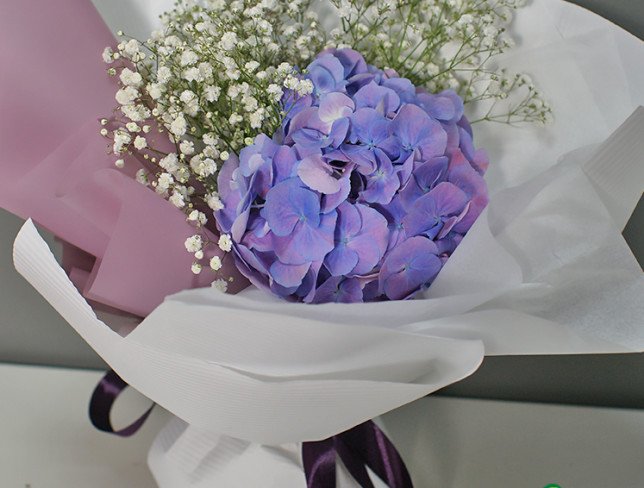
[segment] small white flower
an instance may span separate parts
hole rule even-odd
[[[123,168],[125,164],[123,159],[119,159],[114,162],[116,163],[114,163],[117,168],[121,169]]]
[[[197,97],[194,92],[193,92],[189,90],[184,90],[181,94],[179,98],[183,103],[188,104],[194,101]]]
[[[218,245],[221,250],[225,252],[229,252],[231,251],[233,242],[229,234],[222,234],[219,239],[218,241]]]
[[[200,224],[200,225],[204,225],[206,223],[207,219],[206,215],[204,213],[197,210],[194,210],[188,215],[187,220],[191,222],[196,222]]]
[[[230,155],[228,151],[222,151],[220,155],[220,159],[223,161],[227,161],[230,157]]]
[[[149,109],[143,105],[138,105],[133,104],[129,105],[126,105],[121,108],[122,113],[128,118],[133,121],[137,122],[141,122],[146,119],[149,118],[151,113]]]
[[[203,80],[201,73],[197,67],[191,67],[183,72],[182,77],[186,80],[190,82],[197,81],[199,82]]]
[[[189,50],[184,51],[181,56],[180,61],[181,66],[189,66],[194,64],[198,61],[198,57],[195,53],[194,51],[187,49]]]
[[[178,208],[182,208],[185,206],[185,202],[184,197],[182,194],[175,190],[172,194],[168,200],[174,205]]]
[[[157,78],[158,82],[164,84],[171,80],[172,76],[172,72],[171,71],[168,67],[162,66],[158,68],[157,73]]]
[[[211,133],[207,133],[206,135],[205,133],[202,139],[204,144],[208,145],[209,146],[216,146],[219,142],[215,135]]]
[[[211,65],[208,63],[203,62],[198,65],[198,69],[200,73],[202,79],[207,79],[211,77],[213,73],[213,69]]]
[[[272,97],[274,101],[278,102],[282,98],[283,94],[283,90],[279,85],[275,84],[270,84],[267,88],[267,93]]]
[[[196,275],[200,274],[202,270],[202,265],[196,262],[192,264],[191,269],[192,273],[193,273]]]
[[[147,142],[145,138],[141,136],[137,136],[134,141],[134,146],[137,150],[141,150],[147,147]]]
[[[249,73],[253,73],[260,65],[260,63],[254,60],[246,63],[244,67]]]
[[[203,243],[201,235],[194,235],[189,237],[185,240],[184,245],[187,251],[191,253],[194,253],[201,250]]]
[[[111,47],[107,47],[103,50],[102,54],[102,58],[105,63],[110,64],[114,61],[113,57],[114,53]]]
[[[131,105],[135,101],[138,96],[138,91],[133,86],[127,86],[119,90],[118,90],[115,96],[116,101],[121,105]]]
[[[179,167],[177,155],[174,153],[170,153],[159,161],[159,166],[169,172],[172,173],[176,172]]]
[[[210,102],[214,102],[218,100],[221,93],[221,87],[209,85],[205,87],[204,92],[206,100]]]
[[[225,280],[221,279],[216,279],[211,285],[211,287],[216,290],[225,294],[228,288],[228,284]]]
[[[190,155],[194,154],[194,143],[191,141],[186,140],[182,140],[180,144],[180,149],[181,153],[186,155]]]
[[[219,256],[214,256],[210,261],[209,263],[210,267],[213,271],[217,271],[221,269],[222,267],[222,262]]]
[[[217,211],[222,210],[224,207],[223,203],[218,195],[214,194],[211,194],[207,200],[207,204],[212,210]]]
[[[140,73],[133,71],[126,67],[121,72],[119,76],[120,80],[125,86],[129,86],[138,87],[142,84],[143,79]]]
[[[167,173],[162,173],[157,180],[157,185],[156,190],[160,193],[167,191],[174,182],[174,179],[171,174]]]
[[[183,115],[179,115],[178,117],[174,119],[170,126],[170,131],[176,136],[182,136],[186,133],[187,127],[187,123]]]
[[[114,137],[113,152],[116,154],[120,154],[124,149],[131,141],[131,136],[126,132],[120,130],[114,132]]]
[[[131,39],[124,45],[123,50],[128,56],[132,57],[136,54],[140,52],[140,43],[135,39]]]
[[[263,108],[260,108],[249,116],[249,120],[251,127],[251,128],[258,129],[260,128],[264,119],[265,113]]]
[[[241,122],[243,121],[243,117],[240,115],[236,113],[234,113],[230,115],[229,119],[229,123],[232,125],[236,125]]]
[[[221,48],[226,51],[230,51],[234,49],[238,42],[237,34],[233,32],[225,32],[222,36],[219,44]]]
[[[126,125],[126,129],[130,132],[139,132],[140,130],[140,128],[136,122],[128,122]]]
[[[147,85],[147,89],[148,93],[152,99],[157,100],[162,96],[164,89],[163,85],[160,83],[152,83]]]
[[[142,184],[147,186],[148,184],[148,177],[146,171],[143,169],[139,169],[136,173],[135,177],[136,181]]]

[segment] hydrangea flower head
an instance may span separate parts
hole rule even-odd
[[[367,64],[360,54],[350,49],[325,51],[312,62],[303,76],[314,84],[312,94],[296,99],[293,93],[285,93],[283,102],[288,111],[280,131],[270,137],[261,133],[254,142],[226,162],[219,175],[220,195],[224,208],[215,213],[222,232],[231,235],[235,260],[242,273],[255,285],[286,299],[314,303],[409,299],[430,285],[487,203],[487,191],[483,175],[489,163],[484,151],[474,149],[471,127],[463,114],[463,101],[452,91],[431,95],[391,71],[383,71]]]

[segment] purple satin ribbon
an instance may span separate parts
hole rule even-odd
[[[307,488],[336,488],[336,459],[340,458],[351,475],[362,488],[374,488],[366,467],[370,468],[390,488],[414,488],[409,473],[400,455],[393,444],[373,421],[368,421],[345,432],[324,440],[312,442],[303,442],[302,452]],[[152,411],[154,404],[137,420],[123,429],[115,430],[111,424],[110,413],[113,405],[117,398],[129,385],[110,369],[104,376],[96,387],[90,400],[89,411],[90,420],[98,430],[124,437],[131,436],[139,430]]]
[[[340,458],[351,475],[362,488],[373,488],[373,484],[369,476],[366,467],[370,468],[390,488],[414,488],[408,471],[400,455],[393,444],[373,421],[368,421],[347,431],[325,440],[313,442],[305,442],[302,446],[302,452],[307,488],[336,488],[336,456]]]
[[[114,429],[111,423],[110,414],[112,407],[118,397],[129,385],[118,376],[114,371],[110,370],[104,376],[95,388],[91,397],[89,407],[89,416],[92,423],[98,430],[124,437],[129,437],[138,431],[153,410],[154,404],[140,417],[136,421],[124,428],[117,430]]]

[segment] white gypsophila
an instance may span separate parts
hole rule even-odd
[[[102,54],[102,58],[105,63],[110,64],[114,62],[114,52],[111,47],[107,47],[103,50]]]
[[[149,118],[152,112],[145,106],[141,104],[132,104],[130,105],[126,105],[121,107],[121,111],[125,116],[127,118],[135,122],[142,122]]]
[[[222,267],[222,262],[220,257],[219,256],[215,256],[210,259],[209,263],[210,267],[213,271],[219,271]]]
[[[490,60],[511,47],[514,41],[507,34],[513,10],[522,6],[525,2],[514,0],[420,0],[412,2],[400,2],[393,0],[376,0],[366,3],[361,0],[331,0],[341,19],[341,28],[331,33],[332,42],[328,47],[343,47],[348,45],[362,53],[370,64],[395,70],[398,75],[408,79],[415,85],[434,93],[449,89],[456,91],[464,100],[465,104],[482,104],[489,109],[483,117],[471,121],[475,123],[484,120],[508,123],[534,122],[543,123],[549,119],[551,111],[537,90],[512,82],[502,85],[501,90],[489,91],[485,88],[499,71],[492,67]]]
[[[120,81],[126,86],[132,86],[136,88],[142,84],[143,79],[140,73],[133,71],[126,67],[121,72],[119,76]]]
[[[234,32],[227,32],[222,35],[220,42],[220,47],[225,51],[229,51],[233,50],[236,46],[238,42],[237,34]]]
[[[202,249],[203,240],[201,236],[197,234],[187,238],[184,243],[186,250],[191,253],[194,253]]]
[[[219,292],[224,293],[226,293],[228,288],[228,284],[225,280],[221,279],[216,279],[218,280],[213,281],[211,285],[211,287]]]
[[[107,72],[118,80],[119,89],[115,96],[120,109],[110,119],[117,128],[100,130],[107,137],[113,136],[113,154],[129,153],[147,161],[146,169],[137,172],[137,180],[148,185],[182,211],[198,226],[206,225],[212,215],[195,210],[197,204],[217,212],[224,207],[217,193],[217,172],[220,164],[235,156],[261,132],[272,134],[280,127],[283,115],[291,107],[282,105],[286,77],[298,74],[294,66],[306,66],[325,45],[326,37],[314,15],[307,14],[309,0],[260,0],[256,2],[212,0],[205,2],[179,0],[174,10],[162,16],[162,26],[144,42],[124,37],[116,47],[104,50],[103,60],[111,65]],[[294,103],[300,94],[309,92],[310,85],[306,82],[294,85],[290,103]],[[229,236],[220,241],[224,249],[230,247]],[[116,166],[125,165],[120,157]],[[147,137],[152,130],[160,133]],[[209,267],[218,272],[219,265]]]
[[[194,262],[191,267],[191,271],[196,275],[200,274],[202,270],[202,265],[198,263]]]
[[[189,66],[195,64],[196,64],[199,59],[199,58],[192,50],[188,49],[181,54],[180,61],[181,66]]]
[[[174,184],[174,180],[173,176],[169,173],[162,173],[157,179],[157,184],[156,188],[157,192],[162,193],[169,190],[170,187]]]
[[[120,158],[122,159],[117,159],[114,164],[115,164],[116,167],[120,169],[124,168],[125,164],[124,159]]]
[[[159,166],[163,169],[172,174],[174,174],[178,170],[179,166],[179,161],[177,155],[174,153],[170,153],[159,160]]]
[[[171,70],[168,67],[164,66],[160,66],[157,71],[156,76],[158,82],[162,84],[164,84],[170,81],[171,80],[173,75]]]
[[[205,134],[204,134],[202,139],[204,144],[208,145],[209,146],[217,146],[219,142],[218,138],[213,134],[211,133],[207,133]]]
[[[116,101],[121,105],[129,105],[133,103],[137,99],[139,95],[137,89],[131,86],[127,86],[119,90],[118,90],[115,96]]]
[[[232,240],[230,235],[228,234],[222,234],[219,238],[218,242],[218,246],[222,251],[226,252],[230,252],[232,248]]]
[[[146,86],[148,93],[153,100],[157,100],[162,97],[164,91],[163,86],[161,83],[151,83]]]
[[[137,40],[133,39],[130,39],[124,46],[123,51],[130,59],[134,58],[138,57],[137,56],[140,52],[140,44]]]
[[[184,195],[182,195],[175,187],[175,189],[172,193],[168,199],[175,207],[179,208],[183,208],[185,205],[185,200]]]
[[[187,220],[191,222],[194,222],[200,225],[204,225],[207,221],[207,219],[206,215],[202,212],[197,210],[194,210],[188,215]]]
[[[144,185],[148,185],[149,181],[147,172],[143,169],[138,169],[135,175],[135,177],[136,181]]]
[[[187,123],[183,115],[178,115],[173,121],[170,125],[170,129],[172,133],[176,136],[182,136],[186,133],[187,127]]]
[[[121,130],[118,130],[114,132],[113,152],[116,154],[121,154],[126,148],[130,143],[132,139],[129,133]]]
[[[223,203],[220,198],[217,194],[212,194],[208,196],[207,197],[207,203],[208,207],[212,209],[214,211],[219,211],[223,209],[224,207]]]
[[[185,155],[190,155],[194,154],[195,150],[194,146],[194,142],[187,140],[182,140],[180,143],[180,152]]]
[[[208,102],[215,102],[218,100],[221,93],[221,88],[217,86],[209,85],[205,87],[204,91],[205,97]]]
[[[140,136],[136,136],[134,140],[134,146],[136,149],[141,150],[147,147],[147,141],[144,137]]]

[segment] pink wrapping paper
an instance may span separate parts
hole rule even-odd
[[[23,0],[0,3],[0,124],[0,206],[24,218],[31,218],[66,242],[64,264],[73,281],[87,299],[140,316],[146,316],[169,295],[184,289],[209,285],[217,276],[206,270],[196,277],[190,270],[193,257],[183,247],[184,240],[195,232],[183,213],[114,166],[114,157],[107,154],[109,141],[99,135],[99,118],[110,115],[115,105],[116,82],[107,76],[101,53],[104,47],[116,41],[90,2],[86,0]],[[220,275],[235,277],[229,289],[234,292],[246,286],[245,280],[237,273],[231,260],[227,259]]]

